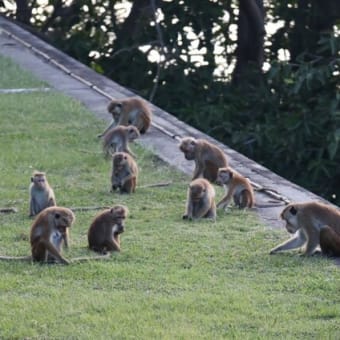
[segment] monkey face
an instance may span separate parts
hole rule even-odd
[[[227,168],[220,168],[218,171],[216,182],[216,184],[221,185],[228,185],[232,178],[232,173],[231,171],[226,169]]]
[[[116,101],[112,100],[108,106],[108,111],[113,115],[115,114],[120,115],[120,114],[122,110],[122,106],[123,106],[121,102]]]
[[[66,233],[66,228],[69,228],[74,222],[75,221],[75,217],[71,210],[70,210],[66,208],[59,208],[51,207],[50,209],[53,211],[55,228],[61,233],[64,234]]]
[[[122,234],[125,230],[125,226],[122,224],[115,224],[112,231],[113,235],[115,235]]]
[[[120,168],[124,165],[127,160],[127,155],[121,152],[118,152],[113,155],[113,164],[115,168],[119,170],[119,168]]]
[[[189,160],[194,160],[195,158],[196,145],[197,145],[196,141],[197,140],[191,137],[186,137],[188,138],[183,138],[179,146],[179,149],[183,152],[186,159]]]
[[[31,180],[35,185],[37,187],[41,189],[44,189],[46,186],[46,179],[45,175],[35,175],[35,176],[31,178]]]
[[[205,190],[202,186],[198,185],[193,185],[189,187],[190,192],[190,196],[192,200],[197,202],[198,201],[205,195]]]
[[[294,234],[300,227],[298,221],[298,216],[296,208],[292,205],[288,205],[282,212],[281,214],[281,218],[286,221],[286,228],[289,233]]]
[[[110,211],[112,218],[113,221],[115,225],[114,228],[118,228],[117,230],[121,232],[125,231],[124,230],[124,221],[126,218],[128,213],[128,209],[125,206],[119,205],[115,206],[110,210]]]
[[[111,113],[114,121],[117,122],[119,121],[120,115],[122,111],[122,108],[123,106],[121,102],[118,102],[113,100],[108,106],[108,112]]]
[[[140,136],[139,130],[134,126],[130,125],[132,126],[128,126],[128,138],[129,142],[135,141],[134,140],[139,138]]]

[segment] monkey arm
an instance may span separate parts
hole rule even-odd
[[[127,181],[131,180],[137,176],[135,174],[130,172],[131,171],[127,171],[126,174],[127,175],[123,177],[121,185],[124,186]]]
[[[232,188],[226,188],[226,193],[222,199],[218,202],[217,207],[218,208],[227,208],[232,198],[233,192]]]
[[[56,201],[54,197],[50,197],[48,202],[47,207],[56,206]]]
[[[122,151],[127,153],[131,155],[132,157],[136,158],[136,156],[131,150],[128,146],[128,144],[125,149],[122,150]]]
[[[307,243],[303,255],[310,256],[314,254],[317,247],[319,246],[320,242],[320,232],[315,230],[314,232],[309,234],[308,237]]]
[[[204,171],[204,163],[202,163],[197,160],[197,162],[195,159],[195,167],[193,175],[192,180],[196,179],[202,176]]]
[[[190,221],[193,217],[193,203],[190,197],[188,195],[186,209],[184,214],[182,218],[185,219],[189,219]]]
[[[40,240],[37,245],[38,247],[42,245],[52,256],[60,262],[64,264],[69,264],[69,261],[64,258],[60,253],[58,250],[51,242],[43,240]]]
[[[97,135],[98,138],[103,137],[109,130],[115,126],[116,126],[116,124],[114,120],[112,120],[112,121],[108,126],[101,134]]]
[[[115,240],[116,236],[112,237],[112,238],[105,241],[104,248],[106,248],[107,251],[118,251],[122,250],[120,248],[119,240]]]
[[[31,198],[30,203],[30,212],[29,216],[31,217],[36,215],[36,211],[35,208],[37,203],[35,202],[34,198]]]
[[[300,247],[305,244],[306,240],[306,237],[302,230],[298,230],[296,234],[291,238],[275,247],[270,251],[270,254],[274,254],[280,251],[295,249]]]

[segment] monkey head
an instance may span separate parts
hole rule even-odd
[[[38,219],[46,215],[49,222],[49,225],[53,226],[54,228],[62,233],[65,233],[67,228],[71,227],[75,220],[75,216],[74,214],[70,209],[66,208],[53,206],[54,207],[49,207],[40,212],[36,219]]]
[[[113,100],[109,103],[109,104],[107,108],[108,112],[112,114],[113,119],[117,122],[122,111],[123,105],[123,103],[119,101]]]
[[[191,196],[192,201],[196,202],[203,198],[205,194],[206,190],[206,188],[202,185],[199,183],[191,183],[189,186],[190,194],[190,198]]]
[[[31,178],[31,182],[34,183],[35,187],[40,189],[44,189],[46,186],[46,176],[44,172],[36,172],[38,171],[34,172],[32,177]]]
[[[228,185],[232,179],[234,174],[232,170],[228,168],[219,168],[218,171],[217,175],[216,184],[221,186],[226,185]]]
[[[300,228],[298,220],[298,211],[294,205],[293,204],[289,204],[288,206],[284,208],[284,209],[281,213],[280,217],[286,222],[286,228],[289,233],[293,234]]]
[[[123,233],[125,229],[124,222],[128,214],[128,208],[122,205],[116,205],[110,209],[110,215],[114,224],[113,230],[113,234],[119,234]]]
[[[134,125],[130,125],[128,126],[127,127],[128,137],[128,141],[131,142],[135,141],[134,140],[139,138],[140,137],[140,133],[137,127],[133,126]]]
[[[113,154],[113,165],[115,169],[115,170],[119,170],[123,168],[124,166],[128,161],[128,154],[127,154],[124,152],[117,152]]]
[[[196,151],[197,141],[195,138],[191,137],[186,137],[182,139],[180,144],[179,145],[179,149],[183,152],[186,159],[189,160],[194,160],[195,158]]]

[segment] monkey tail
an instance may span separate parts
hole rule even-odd
[[[30,256],[21,256],[17,257],[11,256],[0,256],[0,261],[32,261],[32,257]]]
[[[148,128],[150,127],[151,123],[151,116],[144,111],[142,111],[140,112],[142,116],[145,123],[138,127],[139,130],[141,134],[145,134]]]
[[[8,207],[6,208],[0,208],[0,213],[16,213],[18,212],[17,208],[13,207]]]
[[[111,258],[111,253],[106,253],[106,254],[94,256],[82,257],[75,258],[71,259],[70,263],[77,263],[86,262],[94,260],[107,260]]]

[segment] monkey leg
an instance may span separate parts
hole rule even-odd
[[[134,192],[135,191],[135,187],[136,179],[137,178],[133,177],[126,180],[125,180],[123,185],[122,185],[120,189],[121,189],[121,193],[127,193],[129,194]]]
[[[69,263],[60,253],[57,248],[55,248],[53,244],[48,241],[47,241],[41,240],[43,241],[38,241],[38,243],[33,247],[32,248],[32,257],[34,261],[42,262],[46,262],[47,261],[52,257],[57,260],[61,263],[65,264],[69,264]]]
[[[219,203],[218,201],[217,208],[221,208],[226,209],[228,206],[230,202],[232,197],[231,196],[229,193],[230,192],[229,190],[228,194],[223,197]]]
[[[203,177],[212,183],[214,183],[215,182],[217,178],[218,168],[214,166],[209,164],[208,166],[207,164],[203,172]]]
[[[104,243],[104,247],[105,247],[107,251],[120,251],[120,246],[116,240],[112,238],[111,240],[106,240]]]
[[[216,206],[213,205],[204,216],[204,218],[213,219],[215,220],[216,218]]]
[[[333,256],[338,257],[340,256],[340,237],[333,229],[328,226],[325,227],[320,230],[320,246],[323,254],[333,257]]]
[[[237,195],[235,193],[234,197],[234,201],[236,206],[240,209],[251,208],[253,204],[250,192],[247,190],[245,189],[242,191]]]

